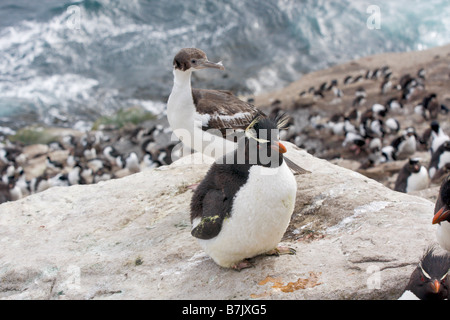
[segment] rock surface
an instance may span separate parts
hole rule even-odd
[[[202,250],[190,233],[189,206],[192,192],[187,186],[201,181],[210,164],[189,161],[199,157],[183,158],[171,165],[148,170],[119,179],[84,186],[56,187],[20,200],[0,205],[0,298],[5,299],[397,299],[401,294],[412,272],[426,247],[435,242],[435,226],[431,225],[434,203],[421,197],[396,192],[365,176],[314,157],[288,143],[288,153],[292,160],[313,173],[296,177],[298,190],[295,212],[282,243],[296,249],[297,255],[274,257],[255,257],[255,267],[238,272],[217,266]]]

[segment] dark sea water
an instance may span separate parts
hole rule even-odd
[[[223,61],[227,71],[207,70],[193,77],[194,86],[228,89],[238,94],[257,94],[265,90],[273,90],[299,78],[302,74],[356,58],[382,52],[420,50],[450,43],[450,0],[415,1],[407,0],[334,1],[236,0],[223,1],[201,0],[170,0],[165,1],[139,0],[58,1],[54,0],[27,1],[21,0],[0,0],[0,125],[16,128],[33,123],[55,124],[83,128],[97,118],[131,106],[139,106],[156,113],[164,112],[166,100],[172,88],[172,58],[181,47],[197,47],[203,49],[212,61]]]

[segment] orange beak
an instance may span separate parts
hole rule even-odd
[[[440,289],[440,284],[438,280],[434,280],[434,282],[430,284],[433,291],[433,293],[438,293]]]
[[[281,143],[277,141],[272,144],[271,143],[271,148],[276,151],[280,153],[284,153],[288,151],[287,150],[285,146]]]
[[[436,224],[448,219],[450,216],[450,210],[444,211],[445,207],[444,205],[434,216],[432,222],[432,224]]]

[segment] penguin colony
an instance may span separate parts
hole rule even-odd
[[[6,136],[0,143],[0,203],[17,200],[26,196],[43,191],[52,187],[91,184],[121,177],[149,168],[153,168],[172,163],[170,155],[175,143],[168,144],[164,141],[170,141],[170,129],[156,122],[147,126],[137,126],[131,130],[111,131],[98,131],[79,134],[67,134],[45,145],[22,146],[18,143],[11,143]]]
[[[448,108],[440,100],[437,94],[427,91],[426,83],[427,73],[425,69],[418,69],[416,74],[395,75],[387,65],[379,68],[323,83],[317,88],[312,87],[299,93],[299,99],[309,99],[310,106],[331,96],[331,105],[339,105],[344,96],[353,95],[352,103],[344,108],[351,112],[340,112],[328,117],[321,114],[311,114],[308,129],[303,132],[295,130],[295,111],[305,107],[304,101],[290,109],[282,108],[283,103],[279,100],[273,101],[271,119],[275,119],[282,111],[291,116],[289,127],[280,131],[280,137],[268,139],[265,143],[281,140],[289,141],[310,151],[306,143],[305,135],[320,136],[323,141],[333,137],[338,156],[361,160],[361,168],[368,168],[404,159],[405,165],[399,172],[394,188],[401,192],[409,192],[427,187],[430,182],[441,185],[433,216],[429,222],[438,225],[437,241],[442,249],[450,252],[450,140],[447,132],[441,126],[448,118]],[[45,152],[34,155],[43,159],[46,168],[37,177],[27,177],[25,173],[28,161],[32,160],[24,153],[22,146],[15,145],[4,139],[0,145],[0,166],[2,178],[0,184],[0,203],[15,200],[32,193],[39,192],[51,187],[95,183],[125,175],[117,172],[124,170],[128,173],[172,163],[169,155],[173,145],[164,145],[156,143],[155,135],[170,132],[170,127],[154,126],[150,128],[138,128],[134,132],[119,136],[87,133],[78,137],[68,135],[48,145]],[[240,193],[255,192],[254,187],[252,169],[246,171],[242,189],[238,188],[229,194],[225,190],[211,188],[217,173],[225,175],[232,167],[222,168],[215,163],[194,193],[191,205],[192,234],[199,239],[200,244],[217,264],[239,270],[252,265],[245,259],[261,253],[296,254],[292,249],[275,247],[281,236],[276,237],[269,245],[231,259],[229,252],[223,253],[224,242],[235,241],[232,230],[237,224],[236,220],[245,218],[238,206],[230,207],[231,199],[237,200]],[[436,247],[429,247],[424,253],[405,288],[405,292],[400,299],[446,299],[450,298],[449,255],[436,253]],[[417,116],[428,126],[420,132],[411,124],[404,125],[396,116],[407,114]],[[215,209],[217,204],[221,204],[223,215],[204,216],[205,211],[196,207],[196,198],[202,198],[201,204]],[[368,105],[367,86],[358,85],[369,83],[377,87],[379,101]],[[292,172],[286,169],[268,179],[286,182],[293,179]],[[258,123],[260,119],[256,119],[247,129],[256,129],[254,134],[246,137],[244,141],[259,139]],[[426,150],[431,157],[426,166],[416,155],[417,150]],[[54,151],[67,151],[68,156],[59,161],[52,157]],[[247,247],[255,244],[252,237],[246,237],[249,244],[242,248],[237,245],[239,253],[245,252]],[[281,211],[288,217],[292,214],[293,206]],[[288,190],[289,197],[295,196],[295,183]],[[119,148],[124,141],[131,142],[132,148]],[[277,151],[282,159],[285,150],[280,145]],[[284,224],[279,224],[281,234],[285,229]],[[328,159],[334,158],[328,154],[322,157]],[[222,233],[225,223],[228,231]],[[242,207],[247,202],[240,199]],[[281,161],[283,168],[287,168],[285,163]]]
[[[300,92],[298,100],[289,109],[288,113],[295,119],[295,113],[318,104],[316,110],[326,104],[330,106],[326,115],[316,111],[309,116],[309,123],[302,131],[292,130],[286,132],[286,140],[306,149],[320,158],[331,160],[345,159],[360,163],[357,169],[362,174],[377,167],[382,168],[388,164],[403,161],[404,167],[400,170],[396,181],[386,185],[397,191],[410,192],[427,188],[431,184],[439,184],[447,173],[450,166],[450,129],[448,120],[449,110],[445,103],[449,97],[440,97],[434,92],[427,89],[427,69],[419,68],[415,75],[407,74],[395,74],[388,65],[372,70],[368,70],[355,76],[348,75],[340,83],[338,79],[322,83],[317,90],[315,87]],[[311,141],[319,141],[320,147],[311,146]],[[416,163],[417,172],[411,171],[413,162]],[[278,100],[275,112],[282,109]],[[342,102],[344,96],[348,96],[346,102]],[[338,112],[329,112],[334,107]]]

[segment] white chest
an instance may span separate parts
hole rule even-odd
[[[273,249],[277,246],[288,226],[295,204],[297,185],[293,174],[284,162],[278,169],[272,169],[256,166],[252,167],[246,184],[241,187],[234,199],[231,217],[225,220],[218,236],[210,240],[198,240],[204,250],[221,266],[228,267],[244,259],[258,255]]]
[[[437,229],[436,236],[437,241],[442,248],[450,252],[450,223],[446,221],[444,221],[439,224]]]
[[[407,186],[406,193],[410,192],[424,189],[428,187],[429,182],[429,178],[428,173],[425,167],[423,165],[418,173],[414,173],[409,176],[407,182]]]
[[[439,159],[438,169],[444,168],[445,164],[450,163],[450,152],[446,151],[442,153]]]
[[[414,136],[410,136],[412,137],[407,138],[404,142],[399,145],[398,150],[399,154],[403,155],[412,154],[416,151],[416,140]]]

